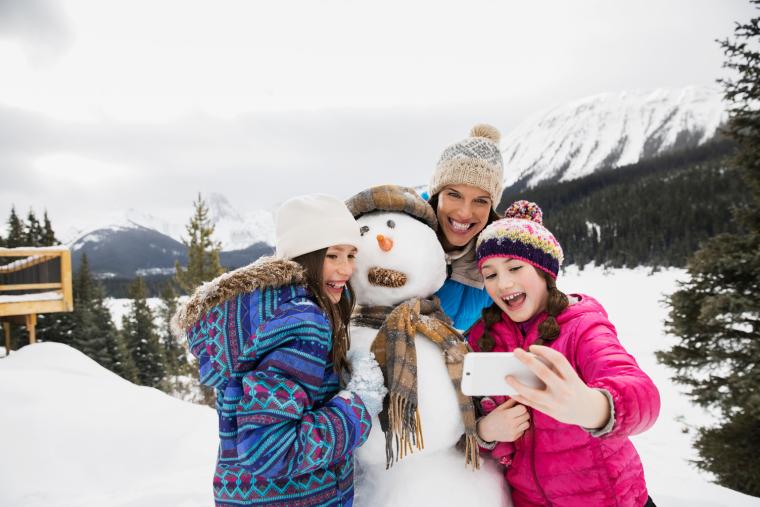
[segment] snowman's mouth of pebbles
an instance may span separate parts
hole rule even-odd
[[[368,272],[368,280],[371,285],[390,288],[396,288],[404,286],[407,281],[407,275],[401,272],[390,269],[378,267],[371,267]]]

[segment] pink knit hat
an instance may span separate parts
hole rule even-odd
[[[537,204],[522,200],[512,204],[505,212],[505,218],[495,221],[485,228],[479,236],[476,245],[476,252],[479,269],[488,258],[499,257],[515,258],[527,262],[555,278],[563,261],[563,252],[560,245],[552,233],[543,226],[543,213]]]

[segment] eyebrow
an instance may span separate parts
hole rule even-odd
[[[454,191],[461,194],[463,192],[459,190],[450,185],[443,188],[452,191]],[[491,198],[490,194],[485,193],[487,194],[483,194],[476,197],[474,198],[484,198],[490,200],[491,200]]]

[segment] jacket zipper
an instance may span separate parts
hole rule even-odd
[[[538,475],[536,471],[535,457],[536,437],[536,428],[534,423],[531,427],[532,432],[531,439],[531,469],[536,487],[541,494],[548,507],[551,507],[552,505],[547,496],[539,481]],[[527,350],[528,338],[531,333],[529,332],[523,333],[519,325],[515,324],[518,335],[522,338],[519,346],[525,350]],[[528,406],[531,421],[534,421],[534,410]],[[534,328],[527,331],[532,331],[535,327]]]
[[[540,483],[536,470],[535,456],[536,438],[536,429],[534,424],[533,428],[533,432],[531,442],[531,464],[532,472],[535,483],[538,490],[541,494],[545,501],[547,506],[551,507],[552,505]],[[529,409],[531,417],[531,420],[533,420],[533,409]]]

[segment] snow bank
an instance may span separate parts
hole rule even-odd
[[[16,295],[0,295],[0,303],[24,302],[29,301],[38,301],[59,300],[63,299],[63,294],[58,291],[48,291],[44,292]]]
[[[136,386],[105,369],[73,348],[57,343],[42,343],[24,347],[0,361],[0,435],[4,436],[0,454],[0,476],[4,485],[0,490],[0,506],[111,506],[115,507],[212,506],[211,483],[216,450],[216,414],[209,408],[180,401],[152,388]]]

